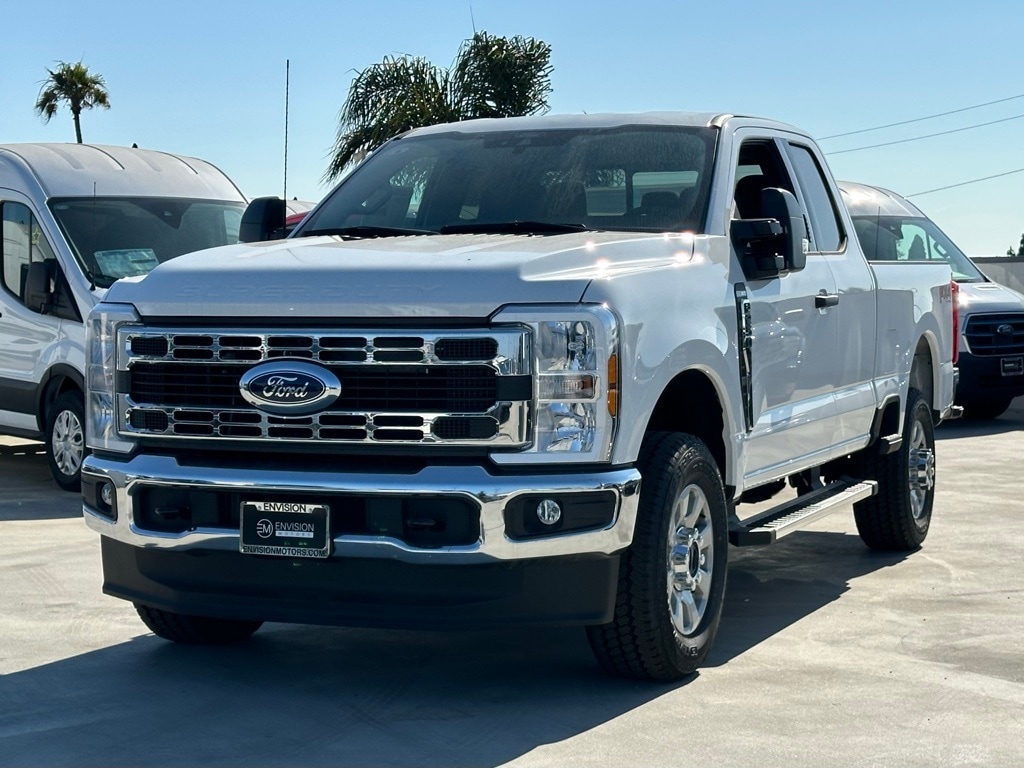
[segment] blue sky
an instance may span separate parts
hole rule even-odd
[[[335,135],[338,114],[354,72],[390,55],[408,53],[447,66],[474,27],[499,35],[529,35],[545,40],[553,47],[552,112],[626,112],[669,109],[757,114],[793,123],[820,137],[942,112],[1024,93],[1024,17],[1018,1],[872,0],[842,4],[821,0],[666,2],[651,0],[612,3],[599,0],[390,0],[386,3],[183,0],[168,3],[51,0],[6,4],[0,60],[0,141],[75,141],[70,114],[63,110],[47,125],[32,110],[47,68],[59,60],[82,61],[106,79],[113,108],[85,113],[83,131],[86,142],[142,146],[201,157],[223,168],[249,196],[282,193],[285,61],[291,60],[288,196],[317,201],[328,189],[319,182]],[[829,157],[836,177],[876,184],[908,194],[1024,167],[1024,118],[931,139]],[[1000,255],[1024,233],[1024,172],[914,199],[970,255]],[[1024,98],[893,129],[820,142],[826,152],[903,139],[1024,114]]]

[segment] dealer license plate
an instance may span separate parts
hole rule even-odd
[[[241,504],[240,549],[241,553],[303,558],[326,558],[330,556],[329,509],[328,505],[270,501],[248,501]]]
[[[1024,375],[1024,357],[1006,357],[1001,359],[1001,373],[1005,376]]]

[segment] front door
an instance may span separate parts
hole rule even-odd
[[[61,320],[55,316],[31,311],[23,302],[29,263],[54,259],[54,253],[30,208],[22,202],[0,198],[0,217],[3,229],[2,268],[0,272],[0,426],[34,432],[38,427],[36,416],[39,386],[44,369],[55,349],[60,335]]]
[[[746,442],[744,474],[748,485],[816,465],[832,444],[835,413],[834,385],[829,363],[839,352],[836,316],[820,297],[834,296],[837,291],[836,281],[824,255],[810,251],[804,269],[768,279],[745,281],[745,288],[750,307],[751,357],[749,402],[751,426]],[[777,186],[799,195],[778,142],[771,137],[743,136],[736,163],[734,218],[761,219],[760,190]]]

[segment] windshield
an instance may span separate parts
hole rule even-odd
[[[882,216],[860,216],[853,219],[858,238],[867,258],[873,261],[907,260],[911,261],[948,260],[953,273],[953,279],[959,282],[983,282],[987,279],[968,257],[929,219],[921,217]]]
[[[97,286],[108,287],[119,278],[146,274],[160,263],[189,252],[238,242],[238,234],[244,203],[172,198],[99,198],[55,199],[50,202],[51,209],[61,229],[84,269]]]
[[[509,232],[524,234],[551,234],[588,229],[624,231],[699,231],[705,210],[716,132],[707,128],[630,126],[612,129],[592,129],[450,133],[408,137],[389,142],[357,168],[299,228],[295,236],[331,234],[371,237],[434,233]]]

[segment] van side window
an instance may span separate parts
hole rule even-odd
[[[813,250],[821,252],[839,251],[846,237],[838,216],[836,206],[817,160],[808,148],[800,145],[788,144],[788,153],[799,183],[802,189],[811,231],[810,236]]]
[[[31,211],[23,203],[3,202],[2,207],[3,237],[2,266],[2,279],[4,288],[22,301],[30,263],[54,259],[55,255]]]

